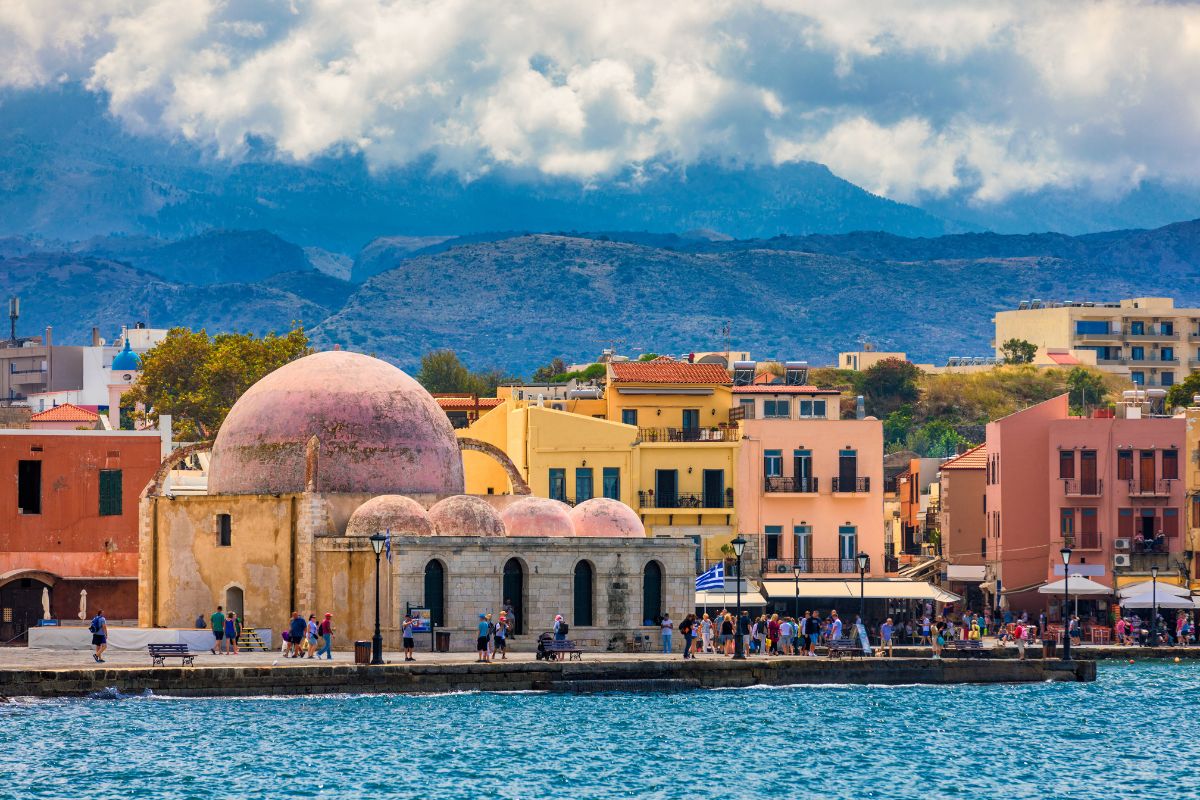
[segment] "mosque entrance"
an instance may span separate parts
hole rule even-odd
[[[503,597],[504,605],[512,605],[515,617],[515,634],[523,634],[527,628],[523,604],[524,588],[524,577],[522,565],[518,559],[510,558],[504,566],[503,581]]]
[[[48,585],[34,578],[18,578],[0,587],[0,644],[24,639],[28,629],[37,625],[37,621],[43,617],[42,597],[44,589],[49,589]]]

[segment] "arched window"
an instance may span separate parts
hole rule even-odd
[[[580,561],[576,566],[574,572],[574,611],[572,625],[577,627],[594,625],[593,616],[594,578],[592,565],[586,561]]]
[[[657,562],[651,561],[645,567],[643,577],[643,612],[642,617],[644,625],[657,625],[662,619],[662,568]]]
[[[511,558],[505,563],[503,575],[503,607],[511,606],[515,617],[514,634],[522,634],[527,629],[523,604],[524,588],[524,572],[520,561],[515,558]]]
[[[425,605],[429,610],[431,623],[436,626],[445,627],[445,571],[441,562],[435,559],[428,562],[425,568],[424,589]]]

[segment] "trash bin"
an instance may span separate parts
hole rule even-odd
[[[450,652],[450,631],[439,631],[435,631],[435,652]]]
[[[1055,657],[1057,644],[1056,640],[1052,638],[1043,639],[1043,658],[1049,659]]]
[[[371,656],[371,642],[367,641],[356,641],[354,646],[355,650],[355,664],[369,664]]]

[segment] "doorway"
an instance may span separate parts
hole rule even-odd
[[[724,471],[705,469],[703,473],[704,500],[703,507],[708,508],[720,508],[725,507],[724,488]]]
[[[655,471],[655,508],[677,508],[678,494],[678,474],[677,470],[665,470],[661,469]]]
[[[523,634],[526,629],[526,623],[523,603],[524,589],[524,577],[523,568],[520,561],[515,558],[511,558],[505,563],[503,575],[503,605],[512,607],[515,617],[514,634]]]
[[[431,624],[437,627],[445,627],[445,571],[441,562],[435,559],[429,562],[425,567],[424,582],[424,598],[425,606],[429,612]]]
[[[662,618],[662,568],[657,562],[651,561],[644,567],[643,582],[643,625],[658,625]]]
[[[49,585],[32,578],[18,578],[0,587],[0,643],[25,638],[28,629],[37,625],[37,621],[43,617],[42,599],[43,589],[49,589]]]
[[[224,604],[226,612],[235,612],[238,619],[242,621],[243,628],[246,626],[244,607],[244,593],[242,588],[235,586],[228,588],[226,591]]]

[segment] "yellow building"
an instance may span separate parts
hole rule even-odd
[[[1194,404],[1186,410],[1185,446],[1185,486],[1187,509],[1186,541],[1184,550],[1193,554],[1192,561],[1189,566],[1193,589],[1200,589],[1200,512],[1200,407]]]
[[[721,547],[736,535],[735,472],[741,432],[732,410],[731,378],[724,366],[659,359],[643,362],[617,362],[609,364],[604,392],[591,388],[549,400],[503,393],[504,402],[458,434],[498,447],[507,454],[533,494],[576,503],[598,495],[620,500],[636,510],[650,535],[667,534],[693,537],[704,542],[705,559],[719,557]],[[481,453],[467,452],[464,458],[467,491],[479,494],[511,492],[511,479],[494,460]]]

